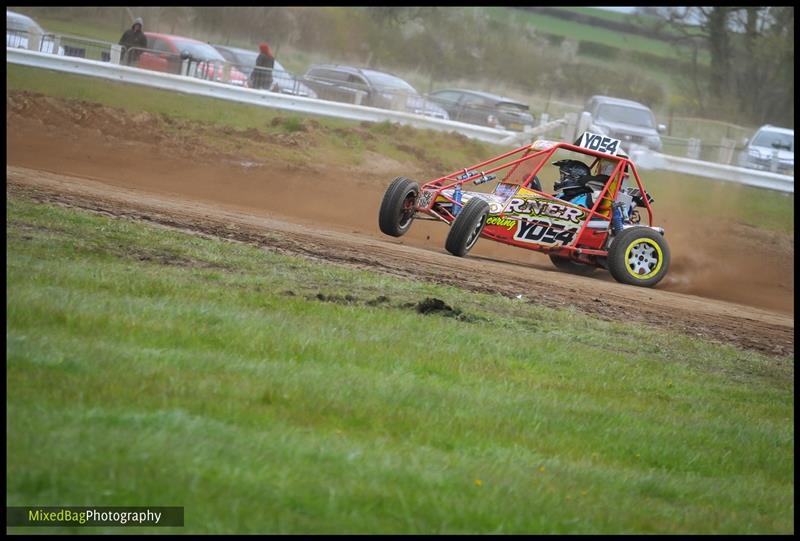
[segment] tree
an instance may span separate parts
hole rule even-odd
[[[159,20],[164,21],[169,28],[168,32],[171,34],[176,34],[176,28],[184,30],[190,28],[196,16],[196,11],[194,8],[186,7],[159,7]],[[182,26],[178,27],[179,22]]]
[[[699,113],[717,116],[736,113],[742,121],[758,124],[769,122],[792,127],[794,106],[793,83],[794,8],[789,6],[779,7],[734,7],[714,6],[705,7],[660,8],[657,12],[661,21],[659,30],[669,29],[673,43],[689,56],[692,69],[688,75],[692,93]]]
[[[367,13],[369,17],[383,27],[388,27],[399,26],[410,20],[419,18],[424,8],[406,7],[395,7],[371,7],[367,8]]]

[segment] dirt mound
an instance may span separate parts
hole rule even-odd
[[[287,131],[280,133],[267,133],[255,128],[237,129],[208,123],[175,119],[163,114],[156,114],[144,111],[133,112],[80,100],[55,98],[28,91],[16,91],[7,94],[7,123],[24,122],[34,123],[44,127],[72,133],[74,138],[102,137],[108,142],[125,147],[135,143],[155,146],[160,154],[169,155],[184,159],[201,160],[211,162],[222,159],[235,161],[240,158],[253,160],[259,145],[267,144],[300,149],[308,149],[313,145],[312,132],[320,126],[316,121],[277,117],[271,124]],[[233,146],[233,152],[225,149]]]
[[[439,313],[450,316],[457,316],[461,311],[452,308],[440,299],[432,298],[429,297],[417,303],[415,307],[417,312],[422,314]]]
[[[65,100],[30,92],[23,91],[7,94],[7,121],[12,120],[15,115],[20,115],[44,125],[67,129],[94,129],[108,137],[121,138],[128,140],[150,142],[154,135],[160,136],[167,122],[164,117],[145,112],[131,113],[92,102],[77,100]]]

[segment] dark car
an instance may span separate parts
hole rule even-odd
[[[312,98],[317,98],[316,93],[306,85],[301,82],[284,68],[277,59],[274,61],[273,74],[273,90],[281,93]],[[249,77],[255,66],[258,52],[240,48],[223,45],[212,45],[224,58],[249,78]]]
[[[467,123],[476,124],[499,129],[522,131],[527,127],[534,127],[535,123],[533,115],[530,113],[528,105],[513,99],[489,93],[469,90],[455,89],[446,89],[429,93],[428,98],[441,106],[448,112],[450,119]]]
[[[225,59],[219,52],[210,45],[200,41],[185,37],[157,33],[145,32],[148,45],[147,50],[141,52],[138,58],[137,66],[144,69],[179,74],[181,70],[182,58],[187,57],[198,64],[195,76],[213,81],[222,82],[226,74],[224,69]],[[227,75],[229,83],[238,86],[246,86],[247,77],[234,66]]]
[[[371,69],[337,65],[314,65],[304,74],[303,81],[314,90],[321,99],[351,103],[374,107],[408,112],[445,120],[449,119],[447,112],[437,105],[423,98],[409,83],[398,77],[388,73]]]

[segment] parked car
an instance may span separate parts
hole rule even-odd
[[[777,173],[793,175],[794,163],[794,130],[768,125],[761,126],[752,138],[745,141],[745,149],[740,155],[739,164],[743,167],[770,171],[774,169]]]
[[[499,129],[522,131],[527,127],[535,127],[534,116],[529,112],[529,106],[514,99],[479,91],[455,89],[446,89],[430,93],[427,97],[445,109],[448,113],[451,120],[486,126]]]
[[[337,65],[314,65],[304,74],[303,81],[316,92],[321,99],[351,103],[381,108],[403,111],[447,120],[450,116],[444,109],[422,97],[412,85],[395,75],[371,69]]]
[[[56,50],[55,42],[52,35],[48,35],[36,21],[29,17],[20,13],[7,10],[7,47],[29,49],[29,43],[28,38],[31,33],[37,33],[41,38],[39,48],[39,52],[54,54]],[[64,55],[64,48],[59,46],[58,51],[58,55]]]
[[[286,70],[282,64],[276,59],[274,63],[273,72],[273,86],[272,90],[281,93],[312,98],[317,98],[316,93],[306,85],[299,81],[296,77]],[[255,66],[258,55],[257,52],[225,45],[212,45],[226,60],[232,64],[249,78]]]
[[[139,55],[137,66],[144,69],[179,74],[181,70],[182,56],[190,58],[198,63],[196,77],[219,82],[223,81],[223,67],[226,61],[224,57],[213,47],[206,43],[189,38],[164,34],[145,32],[148,44],[147,49]],[[230,68],[229,83],[239,86],[245,86],[247,82],[247,76],[235,68]]]
[[[667,130],[663,124],[656,124],[654,116],[650,108],[638,102],[606,96],[596,95],[590,98],[585,105],[584,110],[592,115],[592,124],[589,129],[593,132],[619,139],[626,143],[632,143],[645,146],[655,151],[661,152],[662,144],[660,134]]]

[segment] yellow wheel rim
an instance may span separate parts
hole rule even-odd
[[[631,242],[628,246],[625,252],[625,267],[629,274],[637,280],[646,280],[656,275],[662,267],[663,263],[663,253],[657,242],[648,238],[639,238]]]

